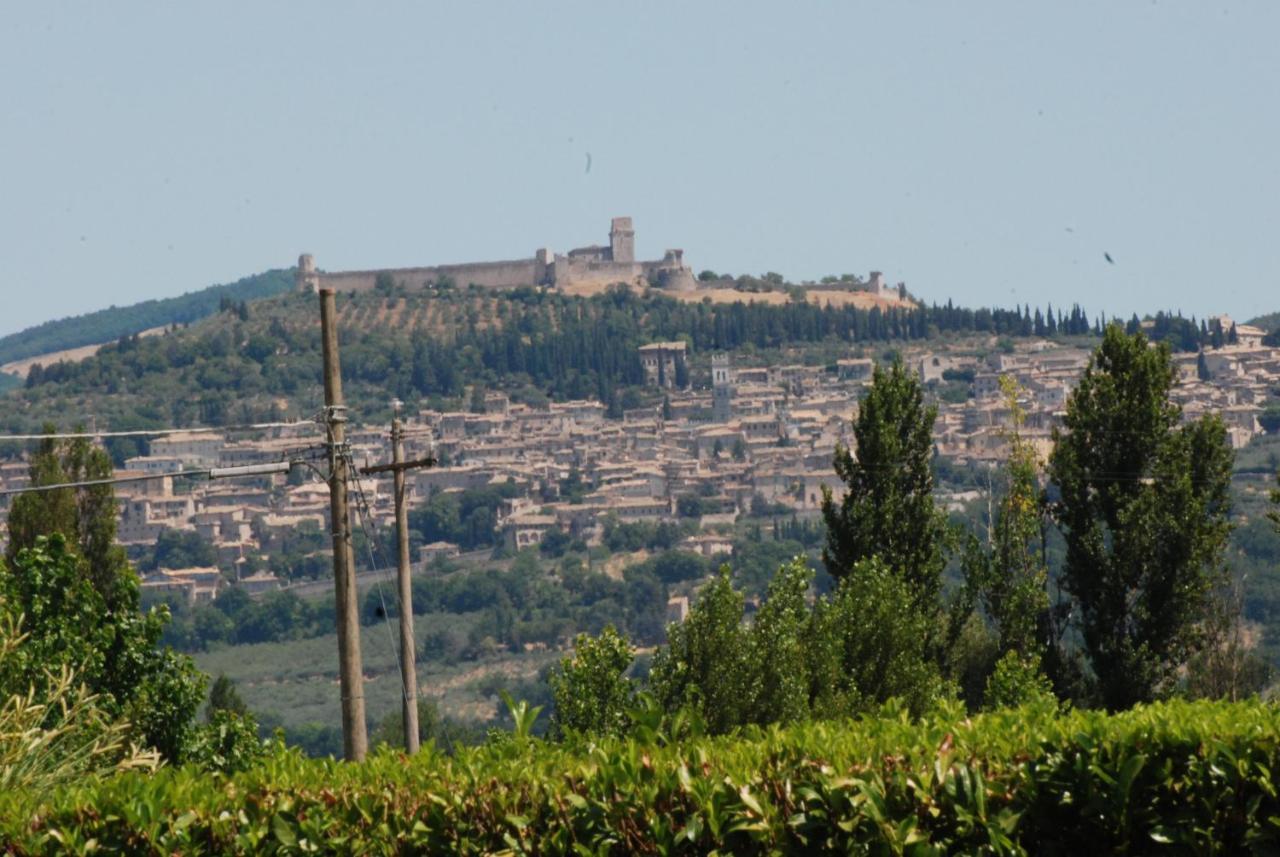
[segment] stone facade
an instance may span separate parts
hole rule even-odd
[[[674,291],[690,291],[696,288],[696,281],[690,268],[684,262],[682,249],[667,250],[662,259],[653,261],[635,261],[635,229],[630,217],[612,218],[608,246],[594,245],[574,249],[560,255],[547,248],[538,249],[532,257],[526,259],[407,268],[332,272],[320,272],[311,254],[300,255],[295,277],[299,290],[315,291],[322,287],[343,291],[362,291],[372,289],[380,276],[385,275],[398,285],[408,288],[429,288],[448,282],[463,288],[473,284],[484,288],[507,289],[528,286],[563,288],[571,286],[605,286],[617,283],[639,286],[651,286]]]
[[[686,361],[686,343],[679,341],[653,343],[638,347],[638,351],[644,371],[647,385],[670,389],[674,387],[678,363]]]

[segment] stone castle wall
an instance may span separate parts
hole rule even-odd
[[[372,289],[379,275],[389,274],[395,282],[408,288],[420,288],[438,283],[449,277],[456,286],[464,288],[473,283],[481,287],[502,289],[541,284],[546,280],[546,268],[533,259],[485,263],[477,263],[379,270],[305,273],[300,268],[298,279],[304,289],[332,288],[337,291],[362,291]]]
[[[473,284],[484,288],[507,289],[528,286],[610,285],[616,283],[641,286],[651,284],[666,289],[685,291],[697,288],[692,272],[684,265],[681,250],[668,251],[661,261],[634,262],[634,233],[630,218],[615,218],[611,223],[610,246],[581,248],[563,256],[544,249],[528,259],[393,269],[329,272],[316,270],[314,258],[307,254],[300,256],[296,278],[299,288],[305,290],[331,288],[337,291],[361,291],[373,289],[379,275],[388,274],[397,284],[410,288],[422,288],[450,278],[457,287],[464,288]]]

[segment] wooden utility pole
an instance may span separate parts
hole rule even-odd
[[[356,585],[347,492],[349,473],[345,436],[346,410],[343,397],[338,345],[335,294],[332,289],[320,289],[320,301],[324,371],[325,417],[329,455],[329,480],[332,539],[344,747],[344,756],[349,761],[362,761],[368,752]]]
[[[370,475],[392,471],[394,478],[394,494],[398,552],[397,579],[399,602],[400,661],[402,675],[402,718],[407,753],[414,754],[419,750],[419,724],[418,720],[415,640],[413,622],[407,507],[405,500],[405,470],[435,465],[434,458],[429,457],[408,462],[404,461],[402,424],[398,417],[393,419],[391,432],[392,448],[392,463],[363,468],[360,473]]]

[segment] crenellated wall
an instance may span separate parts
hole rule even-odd
[[[652,285],[662,288],[683,291],[696,288],[696,283],[679,250],[669,250],[660,261],[634,262],[634,232],[630,217],[612,219],[609,245],[580,248],[566,255],[556,254],[548,249],[539,249],[533,258],[516,260],[393,269],[329,272],[318,271],[313,256],[304,253],[299,259],[296,280],[300,290],[331,288],[337,291],[362,291],[374,288],[379,276],[389,275],[396,284],[412,289],[422,288],[449,278],[458,287],[464,288],[472,284],[485,288],[506,289],[529,286],[609,285],[615,283],[634,285]]]

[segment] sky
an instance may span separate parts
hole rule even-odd
[[[922,299],[971,306],[1070,305],[1121,316],[1163,309],[1243,318],[1280,309],[1280,2],[881,2],[283,3],[10,2],[0,13],[0,335],[53,318],[184,292],[293,263],[307,251],[327,270],[507,259],[606,241],[610,216],[633,216],[639,258],[680,247],[695,270],[758,274],[775,270],[795,281],[878,269]]]

